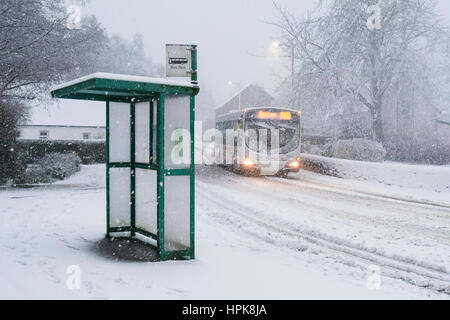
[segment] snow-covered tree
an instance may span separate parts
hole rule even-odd
[[[23,165],[18,158],[16,142],[17,130],[17,125],[27,114],[27,109],[25,105],[16,99],[6,98],[2,98],[0,101],[0,184],[4,184],[10,179],[14,178],[24,170]]]
[[[95,19],[91,17],[82,21],[79,28],[70,28],[68,24],[68,15],[63,0],[29,0],[25,1],[3,0],[0,3],[0,123],[1,129],[0,154],[0,182],[15,176],[20,166],[15,145],[17,125],[26,116],[26,109],[24,101],[38,97],[55,81],[62,79],[74,68],[74,61],[81,60],[93,51],[104,38],[104,34]]]
[[[65,75],[73,70],[75,61],[83,61],[86,56],[90,55],[97,50],[105,40],[104,33],[95,18],[87,17],[81,23],[79,28],[70,28],[68,21],[69,16],[64,1],[60,0],[31,0],[27,1],[1,0],[0,6],[0,97],[14,97],[22,99],[35,98],[54,81],[62,79]]]
[[[383,124],[383,107],[395,92],[394,85],[411,85],[403,82],[400,76],[408,72],[408,78],[414,79],[419,87],[426,89],[435,75],[430,72],[433,68],[426,67],[442,58],[449,40],[447,29],[442,26],[435,12],[435,1],[431,0],[320,0],[314,14],[301,19],[275,3],[279,18],[273,22],[282,32],[286,44],[294,46],[297,63],[296,78],[297,97],[299,105],[310,104],[324,112],[337,112],[347,108],[365,108],[371,113],[372,123],[373,139],[384,143]]]
[[[80,71],[85,73],[94,72],[106,72],[126,74],[148,76],[163,76],[164,72],[164,69],[162,65],[154,64],[151,58],[146,53],[144,49],[144,42],[141,34],[137,33],[132,39],[128,40],[118,35],[114,35],[108,38],[105,45],[101,49],[99,53],[89,67],[89,71],[84,68],[80,68]]]
[[[55,83],[85,75],[97,71],[146,75],[161,75],[162,68],[153,64],[151,60],[145,55],[142,37],[138,34],[133,39],[127,40],[117,36],[110,37],[93,16],[86,16],[75,25],[65,0],[29,0],[25,1],[9,0],[0,0],[0,123],[2,131],[0,146],[0,181],[15,176],[11,164],[17,162],[15,139],[18,124],[26,115],[24,103],[28,100],[49,98],[49,87]],[[83,4],[84,0],[80,0],[76,3]]]

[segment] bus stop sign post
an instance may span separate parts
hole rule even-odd
[[[191,83],[196,84],[198,83],[197,74],[197,45],[173,44],[166,44],[166,77],[191,77]]]
[[[175,80],[100,73],[95,73],[58,86],[51,93],[53,98],[106,101],[106,236],[117,235],[125,232],[133,236],[138,234],[156,243],[160,260],[195,258],[195,186],[194,141],[195,98],[200,89],[197,84],[196,57],[196,46],[191,45],[190,50],[187,74],[191,75],[191,83]],[[182,153],[189,155],[188,160],[181,163],[172,158],[172,152],[180,141],[173,139],[173,133],[178,130],[190,132],[189,141],[183,141]],[[186,60],[180,60],[175,56],[173,62],[179,65]]]

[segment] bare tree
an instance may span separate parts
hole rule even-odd
[[[80,76],[96,71],[150,75],[160,75],[162,69],[154,65],[145,54],[141,35],[136,35],[134,39],[129,41],[118,36],[109,37],[94,16],[85,17],[75,28],[71,24],[64,0],[0,0],[0,124],[1,128],[0,155],[0,183],[17,175],[17,170],[12,168],[20,169],[15,142],[18,123],[26,118],[25,101],[35,99],[49,99],[48,90],[53,83]],[[85,0],[79,0],[78,3],[83,4]]]
[[[94,17],[87,17],[82,23],[79,29],[72,29],[68,27],[66,9],[62,0],[28,0],[24,1],[8,0],[1,0],[0,8],[0,97],[14,97],[22,99],[34,98],[53,81],[61,79],[79,64],[88,61],[87,56],[98,51],[107,38]]]
[[[18,176],[25,168],[18,157],[16,141],[17,132],[17,128],[16,124],[25,118],[27,113],[27,109],[25,105],[19,101],[9,98],[0,99],[0,185]]]
[[[382,112],[387,93],[398,80],[398,75],[402,69],[413,73],[431,61],[426,57],[431,53],[435,54],[442,42],[448,42],[448,34],[446,28],[442,27],[435,12],[435,0],[385,0],[377,2],[372,0],[320,0],[315,14],[304,19],[300,19],[278,4],[274,3],[279,18],[273,22],[281,31],[286,42],[294,43],[296,59],[300,62],[297,72],[297,88],[308,92],[310,98],[333,107],[347,107],[354,103],[369,109],[372,119],[373,140],[383,142]],[[371,29],[368,23],[373,13],[369,9],[378,6],[380,20]]]
[[[90,67],[89,72],[107,72],[127,74],[147,76],[163,76],[164,70],[162,66],[157,64],[154,64],[151,58],[146,55],[144,48],[144,42],[141,34],[137,33],[132,39],[128,40],[116,35],[109,37],[106,45],[103,47]],[[82,70],[86,73],[88,70]]]

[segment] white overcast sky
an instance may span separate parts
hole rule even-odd
[[[245,85],[253,82],[260,83],[272,91],[276,80],[273,74],[285,72],[286,60],[282,58],[274,59],[260,58],[273,41],[277,39],[278,31],[263,21],[273,19],[274,11],[271,0],[163,0],[131,0],[127,1],[115,0],[92,0],[83,11],[88,14],[95,14],[109,32],[129,37],[138,32],[143,35],[147,53],[156,63],[164,63],[165,43],[193,43],[198,45],[199,77],[211,92],[218,103],[232,93],[227,81],[231,80]],[[300,14],[306,13],[313,5],[313,1],[284,0],[280,1]]]
[[[271,92],[276,86],[278,79],[275,74],[287,75],[289,68],[289,60],[285,58],[259,58],[258,55],[264,56],[267,49],[279,34],[276,28],[263,22],[274,18],[275,13],[271,0],[127,0],[91,0],[83,11],[89,14],[95,14],[109,32],[129,37],[138,32],[143,35],[148,55],[153,58],[155,62],[164,63],[165,43],[196,43],[199,47],[199,76],[207,86],[218,103],[232,93],[227,85],[229,80],[246,84],[255,82],[263,85]],[[304,15],[315,6],[316,0],[277,0],[277,2],[289,8],[299,16]],[[439,0],[440,11],[447,16],[450,11],[450,0]]]
[[[272,42],[277,40],[279,34],[278,29],[264,22],[273,20],[275,13],[271,0],[120,0],[91,0],[82,10],[82,14],[94,14],[110,34],[118,34],[130,39],[136,33],[142,34],[147,54],[157,63],[165,64],[165,43],[191,43],[199,45],[199,76],[201,83],[214,97],[217,106],[236,92],[237,88],[228,86],[227,81],[241,82],[244,86],[251,83],[260,83],[272,94],[280,80],[278,75],[285,76],[289,73],[289,58],[263,58]],[[277,2],[288,8],[298,16],[306,15],[315,6],[316,0],[277,0]],[[450,15],[450,0],[438,0],[439,11],[447,20]]]

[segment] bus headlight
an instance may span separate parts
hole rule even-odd
[[[244,158],[243,165],[247,167],[251,167],[254,166],[254,162],[248,158],[246,158],[245,160]]]
[[[297,169],[300,168],[300,161],[298,160],[292,160],[294,161],[290,161],[288,165],[291,168]]]

